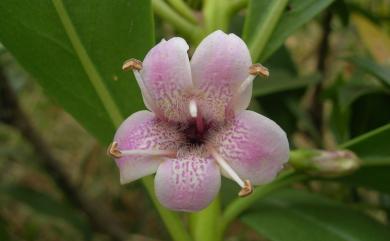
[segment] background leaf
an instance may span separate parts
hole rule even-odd
[[[334,1],[332,0],[324,0],[320,1],[312,0],[291,0],[289,3],[289,8],[282,16],[272,34],[260,58],[260,60],[268,59],[280,46],[282,46],[286,38],[328,6]],[[252,0],[249,6],[249,13],[244,27],[243,38],[249,43],[256,28],[263,20],[261,12],[267,11],[270,1],[264,0]]]
[[[242,221],[251,227],[271,241],[303,241],[307,240],[326,241],[384,241],[390,239],[390,228],[375,221],[364,214],[349,208],[341,204],[314,194],[290,189],[292,190],[285,190],[272,194],[261,201],[256,206],[256,210],[242,216]]]
[[[121,122],[122,118],[143,107],[142,99],[138,91],[138,87],[131,74],[121,71],[122,62],[131,57],[142,58],[153,43],[153,26],[150,1],[140,0],[95,0],[85,1],[71,0],[67,1],[57,0],[27,1],[2,0],[0,4],[0,14],[3,19],[0,23],[0,40],[4,45],[17,59],[38,81],[44,89],[46,93],[58,102],[103,143],[109,142],[117,125]]]
[[[368,50],[372,56],[377,62],[382,64],[390,62],[390,38],[386,34],[386,33],[381,30],[379,26],[375,24],[365,17],[359,14],[354,13],[351,18],[356,27],[361,39]]]
[[[86,222],[81,214],[77,212],[65,203],[52,197],[45,193],[39,192],[27,187],[13,185],[7,186],[1,186],[0,189],[1,192],[6,194],[16,200],[23,203],[39,214],[60,219],[68,223],[80,231],[88,241],[91,237],[91,230],[89,226]]]
[[[340,178],[339,180],[353,186],[362,186],[385,192],[390,194],[390,152],[389,144],[390,136],[390,124],[389,124],[358,137],[342,145],[341,147],[349,149],[355,152],[363,162],[363,167],[356,172],[348,176]]]
[[[375,77],[379,79],[385,86],[390,87],[390,69],[380,65],[376,63],[368,58],[356,57],[349,57],[351,58],[347,58],[347,59],[361,69],[371,74]]]

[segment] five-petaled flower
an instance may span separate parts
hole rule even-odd
[[[148,52],[143,62],[133,59],[125,62],[123,69],[132,69],[140,87],[145,105],[151,111],[140,111],[133,114],[124,121],[118,129],[108,151],[115,159],[120,171],[120,180],[122,184],[127,183],[156,172],[155,181],[156,196],[163,206],[174,210],[187,211],[197,211],[206,207],[219,192],[221,181],[221,174],[235,181],[242,188],[238,196],[246,196],[253,191],[252,184],[257,185],[271,182],[288,159],[289,153],[289,144],[285,133],[275,122],[255,112],[246,110],[250,102],[252,91],[252,83],[256,75],[268,76],[268,70],[260,64],[253,65],[247,46],[240,38],[233,34],[228,35],[219,30],[204,38],[190,60],[187,53],[189,47],[183,38],[174,37],[167,41],[163,40]]]

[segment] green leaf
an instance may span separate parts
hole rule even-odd
[[[254,81],[253,90],[253,96],[257,97],[272,94],[279,92],[287,91],[302,88],[317,83],[320,79],[320,74],[314,74],[309,76],[303,77],[293,77],[287,72],[283,70],[274,69],[270,69],[271,73],[269,78],[260,78]]]
[[[324,0],[320,1],[314,0],[291,0],[289,4],[290,10],[285,13],[271,36],[270,40],[267,45],[262,55],[261,59],[265,59],[269,57],[272,53],[282,45],[285,39],[303,25],[309,21],[332,3],[335,0]]]
[[[313,240],[322,241],[384,241],[390,239],[390,229],[386,226],[375,221],[364,214],[348,208],[348,207],[318,195],[308,193],[304,191],[292,190],[284,190],[270,195],[258,203],[256,210],[242,216],[243,222],[250,226],[259,233],[272,241],[309,241]]]
[[[373,58],[379,63],[386,63],[390,57],[390,39],[386,32],[381,28],[381,22],[377,23],[373,22],[366,16],[355,13],[351,13],[351,20],[355,27],[355,29],[359,36],[364,46],[368,51]],[[376,12],[374,15],[378,15]]]
[[[90,228],[86,222],[79,213],[74,210],[69,206],[62,202],[44,193],[36,191],[30,188],[21,186],[13,185],[8,186],[0,186],[0,191],[19,201],[28,206],[39,214],[61,219],[68,223],[80,231],[81,233],[85,235],[86,239],[90,239],[91,233]]]
[[[259,60],[262,61],[269,57],[284,43],[285,39],[303,25],[309,21],[320,12],[332,3],[335,0],[324,0],[320,1],[314,0],[291,0],[289,3],[289,9],[282,16],[272,34],[264,49]],[[245,26],[243,36],[245,40],[250,41],[256,31],[256,27],[261,24],[264,19],[265,14],[260,14],[265,12],[272,1],[262,0],[252,0],[249,6],[249,11],[247,20]]]
[[[390,169],[390,150],[389,146],[390,134],[390,124],[388,124],[351,140],[341,145],[341,148],[345,148],[355,152],[363,162],[363,167],[356,172],[348,176],[337,179],[339,180],[353,186],[362,186],[374,189],[383,192],[390,193],[390,175],[389,177]]]
[[[347,58],[347,60],[353,63],[360,68],[371,74],[380,80],[385,86],[390,87],[390,69],[376,63],[370,59],[369,58],[349,57],[351,58]]]
[[[384,106],[388,106],[390,103],[390,95],[381,93],[371,93],[371,94],[363,96],[355,101],[350,108],[351,115],[350,118],[350,127],[351,137],[356,137],[364,134],[388,123],[390,123],[390,111],[384,111]]]
[[[111,141],[116,127],[122,122],[125,117],[136,111],[144,108],[138,85],[131,73],[124,73],[121,68],[124,61],[130,57],[142,59],[154,43],[154,37],[153,18],[150,0],[90,0],[86,1],[72,0],[45,0],[37,1],[21,0],[16,2],[12,0],[1,0],[0,5],[0,14],[4,20],[0,21],[0,40],[27,70],[34,75],[46,91],[104,144]],[[188,236],[176,214],[162,207],[158,202],[154,194],[152,177],[146,177],[142,180],[168,229],[174,240],[188,240]]]
[[[79,122],[104,143],[108,143],[111,139],[116,126],[127,116],[137,110],[143,108],[142,98],[139,93],[137,85],[131,74],[121,71],[122,62],[131,57],[142,58],[153,43],[153,25],[150,1],[140,0],[93,0],[85,1],[71,0],[67,1],[59,0],[47,0],[35,1],[21,0],[16,2],[12,0],[1,0],[0,5],[0,14],[3,18],[0,22],[0,40],[4,45],[16,58],[38,81],[42,86],[46,93],[73,115]]]
[[[340,87],[338,95],[339,100],[341,109],[344,111],[350,107],[353,103],[361,97],[372,94],[377,93],[384,93],[382,88],[380,86],[376,86],[369,84],[365,83],[363,84],[347,84]]]
[[[340,181],[354,187],[364,187],[385,193],[390,194],[390,179],[389,175],[390,171],[390,164],[386,165],[365,166],[358,170],[353,174],[337,179]]]
[[[365,165],[384,164],[390,165],[390,150],[389,146],[390,134],[390,124],[386,124],[388,125],[383,126],[365,134],[355,138],[341,145],[341,148],[345,148],[353,151],[363,160]]]

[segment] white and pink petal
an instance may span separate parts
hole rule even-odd
[[[118,129],[114,137],[114,142],[116,142],[119,150],[153,150],[176,151],[183,141],[183,136],[177,131],[176,127],[162,121],[157,118],[152,112],[146,111],[140,111],[133,114],[122,123]],[[157,169],[160,164],[165,158],[164,156],[146,155],[127,155],[115,159],[120,172],[120,179],[122,184],[130,182],[147,175],[153,174]]]
[[[189,59],[187,52],[189,47],[188,46],[184,39],[177,37],[169,39],[168,41],[163,40],[148,52],[143,62],[143,67],[141,71],[141,76],[143,83],[143,88],[144,96],[148,96],[149,102],[153,102],[146,104],[161,118],[175,122],[181,122],[185,121],[189,118],[188,105],[188,96],[193,87]]]
[[[248,49],[244,41],[234,34],[226,34],[219,30],[212,33],[203,40],[195,51],[191,61],[191,68],[194,85],[201,90],[200,102],[200,106],[206,119],[210,119],[220,121],[225,119],[227,112],[235,110],[235,104],[231,101],[238,93],[238,88],[249,75],[249,68],[252,62]],[[238,105],[239,109],[245,109],[248,107],[251,93],[251,91],[243,91],[244,98],[238,97],[234,99],[242,99]]]
[[[248,179],[255,185],[267,183],[273,180],[282,168],[284,163],[288,162],[289,154],[289,144],[285,132],[273,121],[264,116],[252,111],[244,111],[239,113],[233,120],[216,134],[212,142],[217,151],[236,172],[243,180]]]
[[[219,168],[212,158],[206,155],[201,155],[196,149],[187,154],[178,158],[165,161],[159,167],[155,179],[155,188],[157,197],[161,204],[167,208],[174,210],[192,212],[198,211],[207,207],[217,195],[220,189],[221,179]]]

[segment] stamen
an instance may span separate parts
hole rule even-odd
[[[240,93],[244,92],[247,87],[252,83],[256,76],[269,77],[269,69],[260,64],[254,64],[249,67],[249,75],[246,80],[244,80],[239,88],[239,93]]]
[[[115,142],[113,142],[108,146],[107,151],[107,155],[114,158],[119,158],[123,155],[121,155],[121,151],[118,148],[118,143],[114,141]]]
[[[110,144],[107,150],[107,154],[112,157],[116,158],[120,158],[126,156],[140,155],[147,156],[161,156],[172,157],[176,157],[177,152],[176,151],[164,150],[138,150],[140,149],[132,150],[120,150],[118,147],[118,143],[114,141],[112,144]]]
[[[195,100],[190,100],[189,105],[189,111],[192,118],[196,118],[198,114],[197,105]]]
[[[222,169],[242,188],[238,194],[240,197],[244,197],[250,195],[253,191],[253,187],[250,181],[248,180],[243,181],[233,169],[223,158],[213,147],[208,147],[208,149],[210,153],[214,158]]]
[[[131,70],[141,70],[142,68],[142,62],[136,59],[132,58],[130,59],[125,61],[122,67],[122,68],[124,71]]]
[[[258,63],[256,64],[252,64],[254,65],[250,66],[249,70],[249,74],[254,75],[258,75],[264,77],[269,77],[269,72],[268,68],[267,68],[262,65]]]
[[[143,80],[141,76],[140,71],[142,68],[142,62],[139,60],[132,58],[126,61],[125,61],[122,67],[123,70],[125,71],[132,70],[138,84],[141,90],[145,103],[148,108],[152,108],[154,109],[153,101],[146,88]]]

